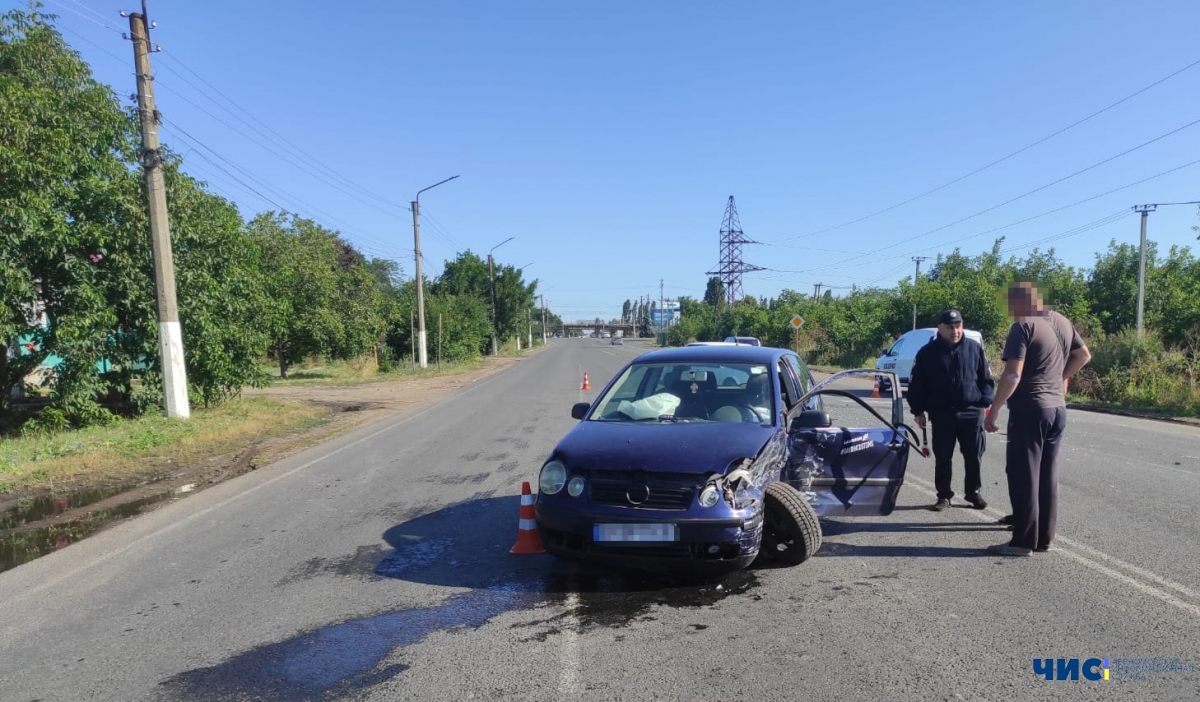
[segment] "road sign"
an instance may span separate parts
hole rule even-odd
[[[799,314],[794,315],[790,321],[790,325],[798,330],[804,325],[805,321]]]

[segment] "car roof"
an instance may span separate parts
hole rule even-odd
[[[719,346],[691,346],[670,348],[648,352],[636,358],[634,363],[688,363],[721,362],[746,363],[775,363],[789,350],[764,346],[734,345],[730,344]]]

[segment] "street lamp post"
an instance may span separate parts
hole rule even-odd
[[[419,238],[419,194],[460,177],[456,175],[419,191],[412,202],[414,237],[414,250],[417,293],[418,323],[419,357],[419,365],[422,369],[427,367],[427,351],[425,317],[423,290],[423,279]]]
[[[494,262],[492,252],[515,237],[510,237],[489,250],[488,261],[490,285],[492,333],[491,342],[491,350],[493,356],[498,354],[496,330],[496,309],[494,283]]]

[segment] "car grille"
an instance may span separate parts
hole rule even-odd
[[[643,473],[620,471],[593,471],[588,478],[589,498],[591,503],[664,510],[684,510],[691,506],[696,490],[704,481],[705,475],[666,473]],[[639,504],[631,503],[628,496],[632,488],[639,488],[643,485],[649,490],[645,500]]]

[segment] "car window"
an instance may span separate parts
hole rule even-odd
[[[810,378],[809,372],[805,364],[797,356],[790,354],[785,354],[784,359],[792,371],[799,388],[801,394],[808,392],[810,389],[809,377]]]
[[[899,356],[900,352],[906,341],[905,337],[900,337],[892,346],[887,353],[888,356]]]
[[[792,374],[791,370],[785,362],[781,360],[778,365],[777,372],[782,395],[787,409],[790,410],[796,403],[800,396],[797,383]]]
[[[604,396],[598,402],[599,411],[590,415],[594,421],[649,421],[738,423],[774,424],[775,411],[768,365],[748,363],[675,363],[671,364],[635,363],[625,370]]]

